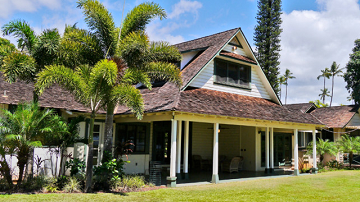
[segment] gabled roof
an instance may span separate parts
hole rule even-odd
[[[346,106],[340,106],[328,107],[318,108],[310,113],[313,115],[322,122],[329,128],[344,128],[350,121],[354,115],[355,115],[359,108],[359,106],[355,105],[350,105]]]
[[[300,103],[296,104],[291,104],[283,105],[290,110],[294,110],[301,111],[303,113],[307,113],[311,110],[312,110],[316,109],[316,105],[313,103]]]
[[[226,31],[222,32],[212,35],[185,42],[173,45],[178,48],[180,52],[192,50],[205,49],[201,54],[182,70],[183,84],[182,88],[186,87],[189,83],[198,73],[227,43],[232,37],[240,31],[240,27]]]

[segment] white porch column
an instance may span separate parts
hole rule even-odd
[[[273,128],[270,128],[270,172],[273,172],[274,170],[274,137]]]
[[[297,175],[295,176],[299,175],[299,173],[298,166],[299,168],[298,159],[298,129],[294,129],[294,175]]]
[[[180,119],[177,124],[177,150],[176,155],[177,153],[176,158],[176,172],[177,178],[179,178],[181,173],[181,146],[182,136],[181,138],[182,130],[182,122]]]
[[[316,143],[316,131],[314,130],[312,131],[313,141],[313,165],[314,171],[313,169],[314,174],[317,173],[317,168],[316,170],[317,166],[317,163],[316,158],[317,160],[316,156],[317,158]]]
[[[188,163],[189,147],[189,121],[185,121],[184,124],[184,153],[183,162],[184,166],[183,171],[185,174],[185,179],[187,179],[189,178],[188,173]]]
[[[167,177],[167,186],[170,187],[176,187],[176,149],[176,141],[177,133],[176,135],[177,129],[177,121],[173,119],[171,121],[171,146],[170,165],[170,175],[171,176]]]
[[[213,125],[214,131],[213,148],[213,168],[212,183],[217,183],[219,182],[218,169],[218,155],[219,157],[218,150],[218,137],[219,123],[214,123],[214,127]]]
[[[268,173],[269,173],[270,169],[269,171],[269,129],[270,128],[266,127],[265,136],[265,172]]]

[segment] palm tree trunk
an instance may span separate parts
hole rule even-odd
[[[349,155],[349,159],[350,169],[352,166],[353,156],[353,152],[350,152]]]
[[[330,106],[331,108],[333,98],[333,94],[334,84],[334,74],[332,77],[332,90],[331,97]]]
[[[88,153],[86,170],[86,174],[85,191],[87,193],[91,192],[92,183],[93,165],[93,133],[94,127],[95,111],[92,111],[90,122],[90,130],[89,134]]]
[[[287,86],[289,85],[286,85],[286,90],[285,101],[285,105],[287,102]]]
[[[324,77],[324,93],[325,91],[325,75]],[[323,102],[325,105],[325,94],[323,98]]]
[[[9,166],[5,158],[4,157],[4,161],[0,161],[1,168],[0,166],[0,172],[5,178],[8,183],[10,189],[14,188],[13,187],[12,177]]]
[[[115,106],[112,102],[111,104],[108,104],[107,108],[105,126],[105,130],[104,149],[104,153],[106,150],[110,154],[112,153],[113,129],[113,119]],[[103,156],[105,156],[104,154]]]

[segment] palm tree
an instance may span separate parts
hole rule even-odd
[[[152,3],[142,3],[131,10],[126,16],[124,21],[121,26],[117,28],[111,15],[105,7],[98,0],[82,0],[78,2],[78,7],[82,9],[85,16],[85,20],[89,28],[97,37],[100,42],[102,53],[105,57],[114,61],[118,66],[119,74],[123,74],[123,70],[127,69],[126,76],[121,76],[117,78],[116,85],[110,86],[104,95],[105,99],[106,118],[105,125],[104,151],[111,152],[114,110],[117,104],[123,104],[120,99],[126,91],[120,90],[122,85],[135,84],[141,82],[151,90],[151,80],[160,79],[170,81],[176,83],[179,87],[181,84],[180,70],[174,64],[181,60],[181,56],[177,49],[164,42],[150,43],[148,37],[145,33],[145,28],[152,18],[158,17],[162,19],[166,17],[166,13],[158,4]],[[141,118],[141,114],[137,114],[137,118]],[[135,110],[134,112],[140,112]],[[118,97],[113,96],[118,95]]]
[[[57,57],[57,52],[60,40],[60,35],[57,29],[50,29],[44,30],[38,37],[27,22],[20,20],[13,20],[3,26],[2,31],[5,36],[12,35],[18,39],[18,48],[22,51],[15,51],[4,57],[2,67],[3,75],[8,82],[14,82],[18,80],[22,80],[28,82],[36,82],[36,74],[42,70],[47,65],[53,64]],[[33,101],[37,103],[38,96],[34,90]]]
[[[360,138],[359,136],[355,137],[352,137],[346,134],[340,137],[342,138],[338,141],[336,143],[340,151],[344,153],[349,153],[349,161],[350,167],[351,169],[353,158],[353,154],[359,152],[360,150]]]
[[[88,107],[89,107],[91,113],[90,118],[89,147],[89,151],[87,159],[86,182],[86,190],[87,192],[91,191],[93,152],[93,133],[95,116],[97,111],[105,104],[105,100],[104,96],[107,92],[110,86],[114,86],[118,76],[117,64],[110,60],[105,59],[98,62],[94,67],[87,65],[82,65],[74,70],[71,69],[62,65],[57,65],[47,66],[45,70],[39,73],[36,86],[41,95],[45,88],[50,87],[53,83],[57,83],[73,94],[76,100]],[[139,117],[142,113],[143,109],[143,101],[139,90],[130,84],[124,82],[116,88],[117,90],[112,96],[132,109]],[[123,77],[130,76],[129,73],[125,73]]]
[[[12,146],[15,150],[15,155],[18,160],[17,164],[19,168],[19,177],[17,183],[17,187],[20,187],[23,177],[25,165],[27,164],[31,155],[31,149],[35,147],[42,147],[42,142],[38,140],[45,136],[45,135],[66,132],[65,123],[61,119],[61,118],[54,114],[52,110],[41,110],[37,103],[33,103],[31,104],[19,104],[15,112],[13,113],[7,110],[2,110],[2,117],[0,117],[0,133],[1,139],[4,139],[8,141],[7,143]]]
[[[286,69],[285,74],[283,76],[285,79],[284,83],[286,86],[286,90],[285,103],[286,105],[287,99],[287,93],[288,81],[289,79],[293,79],[297,77],[291,76],[294,74],[288,69]]]
[[[332,86],[331,97],[330,106],[331,108],[333,98],[334,82],[334,78],[337,74],[337,76],[342,76],[341,73],[343,73],[342,70],[343,69],[345,68],[339,68],[340,65],[337,65],[335,61],[334,61],[330,68],[330,71],[329,71],[331,75],[332,79]]]
[[[319,95],[321,100],[322,98],[323,102],[324,104],[325,102],[325,98],[326,96],[330,96],[329,93],[330,93],[328,89],[326,88],[322,89],[320,89],[321,93]]]
[[[318,156],[319,154],[320,158],[320,162],[322,163],[324,159],[324,156],[325,154],[336,155],[337,151],[338,152],[337,148],[334,143],[335,142],[330,142],[327,138],[325,141],[321,139],[318,139],[318,141],[316,141],[316,151]],[[312,155],[313,149],[313,142],[310,142],[307,148],[307,153],[308,155]],[[317,159],[314,159],[314,163],[315,161]]]
[[[321,70],[322,75],[321,73],[317,78],[319,80],[322,76],[324,79],[324,86],[323,90],[324,88],[323,92],[326,92],[325,87],[326,89],[326,87],[325,83],[326,79],[330,79],[331,74],[329,69],[327,68],[323,69],[325,70]],[[323,97],[323,103],[325,103],[325,97]]]
[[[280,92],[280,101],[281,99],[281,86],[285,84],[285,77],[284,76],[280,76],[278,80],[280,89],[279,94]]]

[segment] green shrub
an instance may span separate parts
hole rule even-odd
[[[342,169],[344,166],[344,164],[340,162],[339,162],[336,160],[330,160],[327,164],[328,167],[331,168]]]
[[[43,175],[39,175],[31,178],[29,177],[22,183],[20,188],[25,191],[40,191],[44,190],[47,186],[54,182],[54,178],[50,178]]]
[[[113,181],[112,188],[113,191],[135,191],[144,187],[149,186],[151,187],[155,185],[151,184],[148,184],[145,180],[144,176],[134,175],[129,175],[131,176],[126,176],[119,180]]]
[[[10,190],[9,184],[7,182],[4,178],[0,178],[0,191],[6,191]]]
[[[81,192],[81,187],[79,182],[75,177],[71,177],[73,178],[70,178],[68,182],[65,185],[63,189],[63,191],[68,192],[66,193]]]
[[[85,173],[85,167],[86,169],[85,161],[83,161],[77,158],[73,158],[68,161],[67,161],[65,165],[66,169],[70,169],[70,176],[73,176],[79,174],[81,175]]]
[[[59,177],[56,179],[56,182],[55,184],[61,191],[68,182],[69,180],[69,177],[64,175]]]

